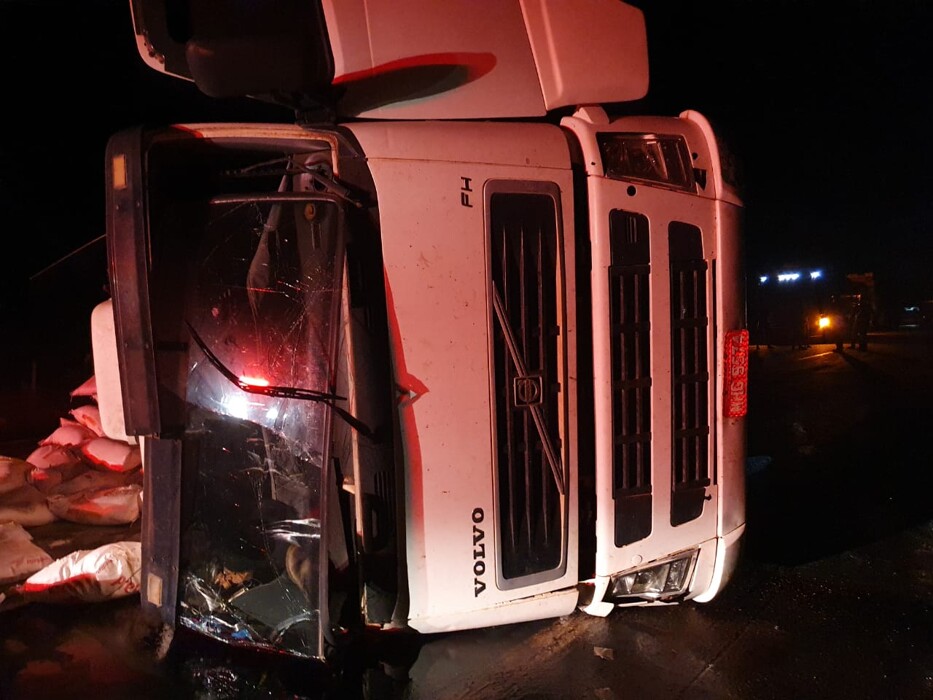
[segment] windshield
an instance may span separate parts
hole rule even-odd
[[[319,657],[327,620],[322,618],[328,558],[322,523],[327,506],[327,465],[331,419],[339,398],[333,394],[335,344],[343,262],[342,214],[340,202],[314,188],[307,155],[297,169],[298,155],[279,159],[275,167],[254,171],[251,163],[270,159],[268,154],[198,154],[183,171],[175,168],[178,147],[188,153],[209,148],[190,143],[150,154],[151,305],[156,336],[166,337],[160,328],[177,327],[184,359],[175,370],[183,376],[172,382],[172,369],[160,365],[161,385],[175,388],[183,402],[183,464],[177,616],[179,623],[229,643],[266,647],[302,656]],[[163,428],[172,402],[160,397]]]
[[[330,390],[337,234],[335,205],[245,203],[219,206],[197,257],[198,271],[188,319],[204,346],[190,352],[186,401],[189,407],[186,434],[196,456],[192,509],[182,536],[181,622],[233,640],[279,644],[297,652],[317,650],[322,496],[322,478],[330,414],[326,403],[252,392],[270,386],[326,393]]]

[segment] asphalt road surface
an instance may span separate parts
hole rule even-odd
[[[255,661],[181,637],[161,662],[153,654],[154,641],[139,617],[136,599],[69,609],[32,605],[0,616],[0,698],[280,698],[560,698],[933,698],[933,417],[933,336],[917,333],[871,335],[868,349],[837,352],[828,344],[795,351],[786,347],[753,349],[750,372],[748,527],[740,568],[726,589],[712,603],[618,610],[605,619],[578,613],[561,619],[417,638],[391,638],[365,651],[342,679],[325,684],[307,669],[283,660]],[[391,663],[375,664],[378,654]]]

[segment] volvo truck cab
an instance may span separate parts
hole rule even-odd
[[[181,124],[116,133],[107,147],[107,236],[112,300],[113,361],[96,366],[100,379],[122,389],[100,409],[142,445],[145,475],[142,604],[164,620],[229,643],[325,660],[356,625],[431,633],[562,616],[576,610],[603,616],[620,606],[711,601],[735,570],[745,523],[744,475],[747,356],[741,257],[742,203],[724,168],[717,137],[704,115],[611,116],[610,105],[640,99],[647,90],[647,48],[643,14],[617,0],[562,3],[516,0],[476,8],[422,1],[288,2],[272,12],[260,3],[132,1],[133,28],[144,61],[217,97],[241,94],[289,105],[296,123]]]

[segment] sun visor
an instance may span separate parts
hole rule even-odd
[[[156,70],[194,81],[202,92],[214,97],[252,96],[293,107],[326,106],[340,116],[388,119],[449,119],[538,117],[555,108],[584,104],[640,99],[648,89],[646,25],[641,11],[618,0],[580,0],[570,3],[541,0],[501,0],[481,4],[427,0],[279,0],[273,3],[244,0],[130,0],[139,53]]]
[[[547,110],[568,106],[631,101],[643,98],[647,93],[649,79],[646,25],[642,11],[617,0],[579,0],[575,2],[553,2],[546,0],[520,0]]]

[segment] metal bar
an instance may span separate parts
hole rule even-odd
[[[544,451],[559,493],[562,497],[566,492],[563,477],[554,447],[547,432],[543,417],[539,406],[530,406],[529,409],[543,446]],[[523,376],[527,374],[524,362],[518,351],[517,342],[508,323],[503,303],[498,290],[493,288],[493,301],[494,309],[505,339],[513,363],[519,374]]]

